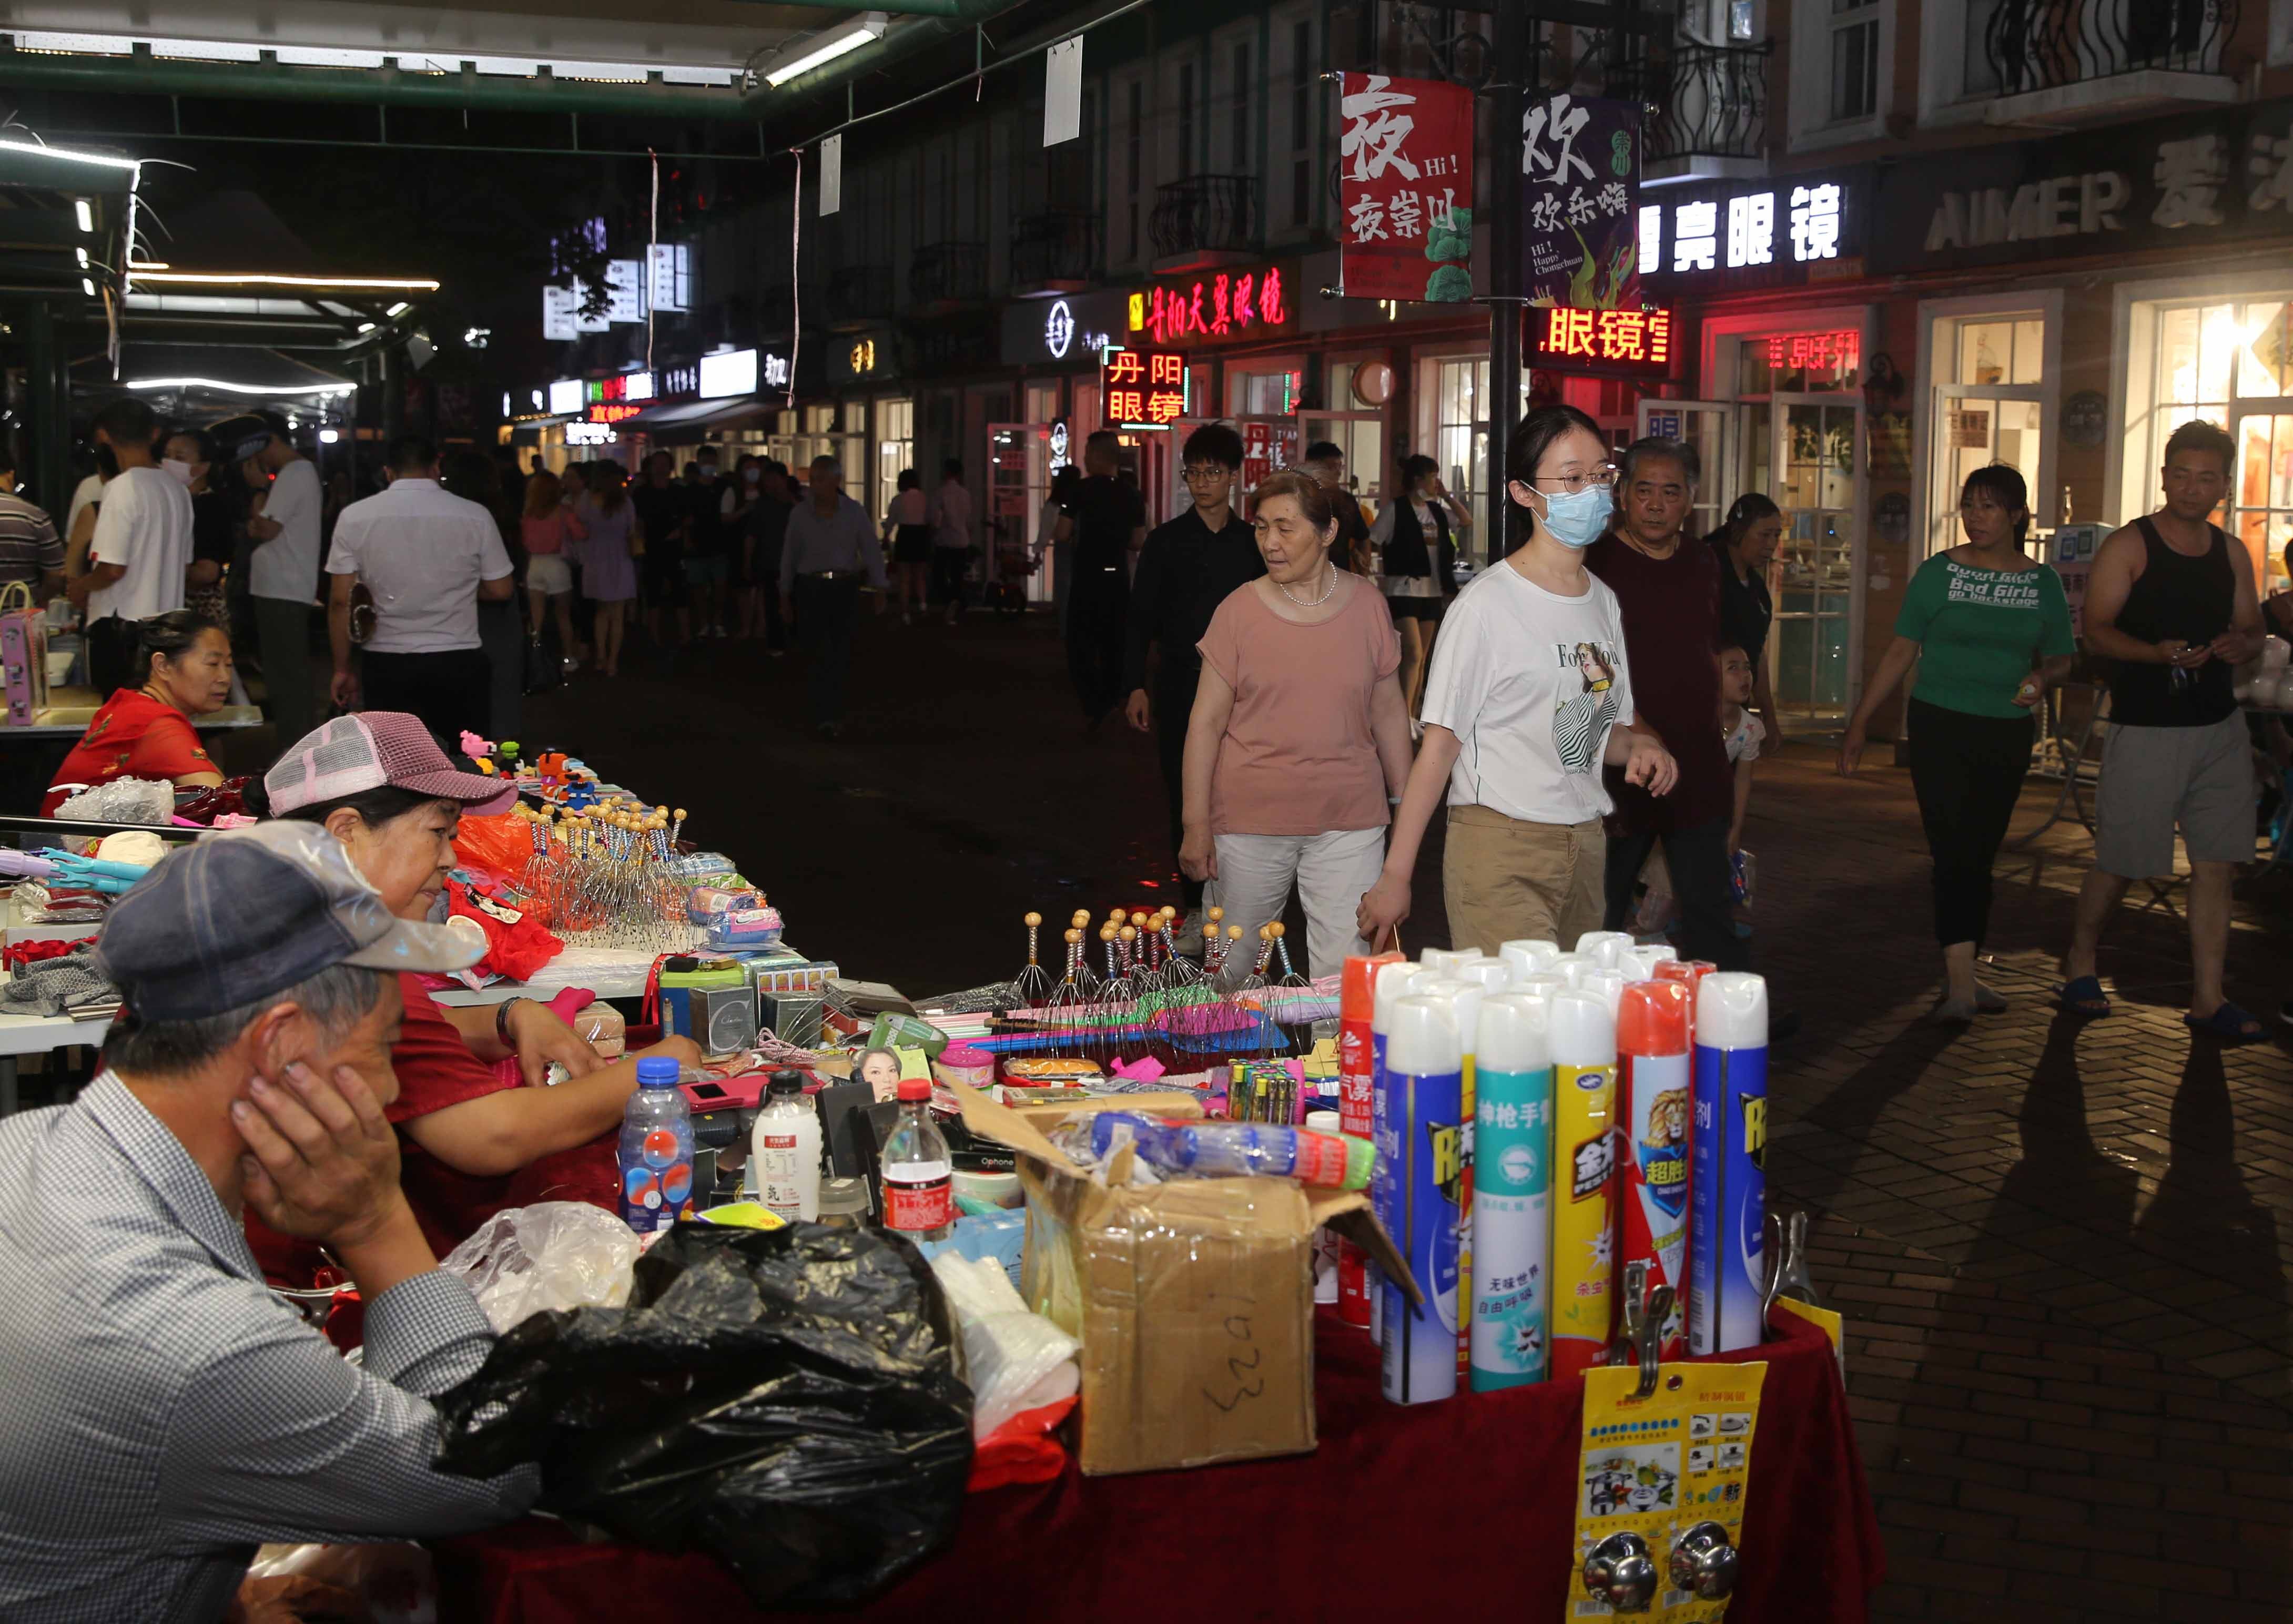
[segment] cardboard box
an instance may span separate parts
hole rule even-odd
[[[1082,1343],[1081,1468],[1092,1475],[1155,1470],[1309,1451],[1316,1446],[1312,1269],[1316,1228],[1326,1223],[1360,1244],[1414,1299],[1421,1294],[1360,1193],[1304,1190],[1286,1179],[1181,1179],[1139,1190],[1100,1187],[1044,1136],[1041,1111],[1017,1112],[957,1084],[967,1126],[1014,1148],[1027,1200],[1024,1296]],[[1139,1108],[1130,1099],[1076,1101],[1076,1111]]]

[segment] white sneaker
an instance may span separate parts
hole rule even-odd
[[[1199,914],[1187,915],[1172,937],[1173,950],[1183,956],[1198,957],[1204,952],[1205,945],[1203,925]]]

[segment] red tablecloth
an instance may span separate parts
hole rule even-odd
[[[1311,1455],[1184,1472],[1084,1480],[1073,1467],[1061,1480],[970,1496],[955,1543],[855,1617],[877,1624],[1087,1618],[1094,1624],[1229,1624],[1244,1620],[1563,1620],[1573,1528],[1572,1489],[1581,1438],[1582,1382],[1539,1385],[1403,1409],[1381,1399],[1371,1344],[1325,1315],[1317,1338],[1320,1449]],[[1862,1624],[1884,1555],[1836,1367],[1819,1331],[1794,1320],[1790,1331],[1761,1352],[1768,1363],[1752,1460],[1734,1624]],[[531,1520],[498,1531],[437,1543],[443,1624],[692,1624],[793,1616],[758,1613],[713,1559],[576,1543],[556,1523]]]

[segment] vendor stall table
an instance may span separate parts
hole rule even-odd
[[[113,1012],[109,1009],[82,1018],[0,1015],[0,1117],[14,1113],[19,1108],[17,1061],[20,1056],[79,1046],[101,1045],[110,1023]]]
[[[1074,1469],[1054,1482],[970,1496],[953,1544],[869,1607],[843,1616],[876,1624],[945,1624],[955,1619],[993,1618],[1003,1624],[1088,1616],[1096,1624],[1192,1624],[1214,1620],[1441,1620],[1483,1617],[1547,1624],[1565,1621],[1582,1423],[1582,1382],[1532,1386],[1405,1409],[1381,1400],[1373,1344],[1325,1312],[1317,1327],[1319,1449],[1311,1455],[1178,1473],[1085,1480]],[[1797,1320],[1759,1353],[1768,1365],[1751,1458],[1739,1584],[1729,1616],[1741,1624],[1860,1624],[1884,1561],[1835,1360],[1821,1332]],[[758,1612],[714,1560],[579,1541],[560,1524],[531,1518],[506,1529],[436,1543],[443,1624],[683,1624],[820,1616]]]

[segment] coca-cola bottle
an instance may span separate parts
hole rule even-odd
[[[951,1155],[946,1140],[930,1118],[929,1107],[933,1084],[927,1078],[903,1078],[898,1084],[899,1117],[883,1144],[880,1157],[885,1226],[919,1240],[941,1240],[950,1238],[954,1215]]]

